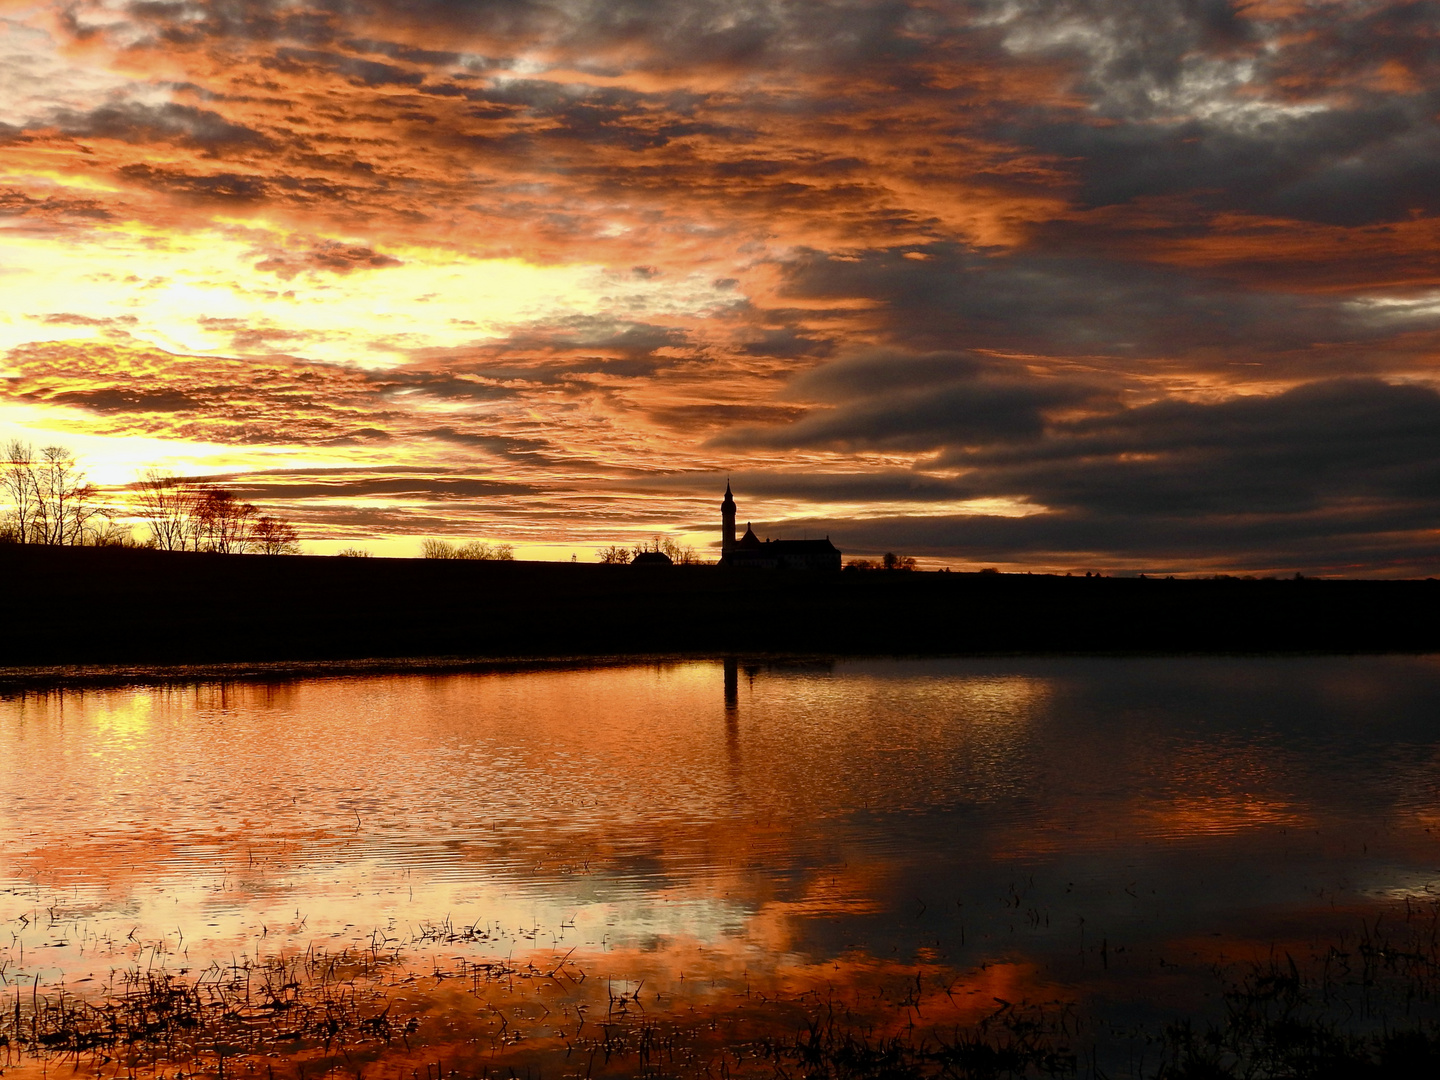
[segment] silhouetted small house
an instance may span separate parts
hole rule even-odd
[[[725,566],[776,569],[839,571],[841,567],[841,552],[826,538],[822,540],[759,540],[748,522],[745,534],[737,541],[735,537],[735,504],[728,482],[722,506],[722,552],[720,564]]]
[[[631,562],[631,566],[672,566],[672,560],[668,555],[661,551],[644,551],[635,556]]]

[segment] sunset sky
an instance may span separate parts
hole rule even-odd
[[[713,557],[725,479],[762,536],[831,536],[847,556],[895,550],[958,569],[1429,575],[1440,566],[1440,3],[1165,0],[146,0],[0,2],[0,436],[68,444],[97,481],[120,488],[148,465],[217,478],[298,526],[309,552],[359,545],[379,554],[413,554],[427,535],[513,543],[520,558],[568,558],[663,531]]]

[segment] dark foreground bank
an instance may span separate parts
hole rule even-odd
[[[0,545],[0,577],[8,616],[0,666],[118,663],[186,663],[436,656],[485,657],[788,652],[844,654],[1074,652],[1430,651],[1440,648],[1440,581],[1182,580],[885,572],[818,574],[705,567],[643,568],[599,565],[224,555]]]

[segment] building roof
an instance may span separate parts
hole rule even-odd
[[[631,565],[672,566],[672,559],[662,551],[646,551],[634,556]]]
[[[838,554],[838,550],[828,538],[817,540],[782,540],[766,541],[767,550],[772,550],[778,553],[828,553],[833,552]]]

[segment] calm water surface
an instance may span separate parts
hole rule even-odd
[[[465,949],[513,957],[569,955],[587,971],[656,994],[655,1009],[745,991],[781,994],[824,985],[831,994],[932,973],[958,1016],[993,1010],[997,999],[1095,1002],[1138,1022],[1204,1007],[1216,959],[1348,933],[1388,905],[1440,896],[1440,660],[1397,658],[929,660],[748,667],[706,662],[519,673],[356,677],[32,693],[0,700],[0,980],[84,987],[124,963],[192,968],[218,958],[391,941],[428,962],[457,955],[457,944],[422,940],[424,928],[446,920],[486,931]]]

